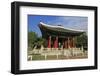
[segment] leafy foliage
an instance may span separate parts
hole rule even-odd
[[[81,35],[76,37],[75,42],[76,46],[79,47],[83,46],[84,48],[88,48],[87,47],[88,38],[86,33],[84,33]]]
[[[47,41],[43,38],[42,37],[38,37],[36,33],[31,31],[32,32],[28,32],[28,46],[29,50],[32,50],[36,45],[36,48],[40,48],[42,44],[43,45],[45,46],[46,42]]]

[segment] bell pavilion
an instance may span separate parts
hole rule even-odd
[[[42,22],[40,22],[39,25],[39,27],[42,33],[42,37],[46,39],[47,41],[47,48],[60,48],[61,46],[66,49],[71,48],[75,48],[76,47],[75,44],[75,37],[80,35],[85,32],[82,30],[78,30],[66,28],[64,26],[60,25],[55,26],[53,25],[49,25]]]

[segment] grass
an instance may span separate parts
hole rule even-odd
[[[55,55],[48,55],[46,58],[46,60],[56,60],[68,59],[80,59],[89,58],[86,56],[76,56],[68,57],[61,55],[58,56],[58,59],[57,58],[57,56]],[[45,60],[45,56],[44,56],[37,54],[33,54],[32,56],[32,60]],[[30,61],[30,60],[29,59],[29,61]]]
[[[40,55],[34,55],[36,54],[32,55],[32,60],[44,60],[45,59],[44,56]]]

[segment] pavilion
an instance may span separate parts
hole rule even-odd
[[[39,25],[39,27],[42,33],[42,37],[46,39],[48,44],[47,47],[48,48],[58,48],[62,46],[62,47],[66,49],[71,48],[75,48],[76,47],[75,42],[75,37],[80,35],[85,32],[82,30],[78,30],[66,28],[61,25],[56,26],[52,25],[49,25],[42,22],[40,22]]]

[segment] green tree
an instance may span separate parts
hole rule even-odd
[[[32,32],[28,32],[28,50],[32,50],[35,46],[37,49],[41,48],[41,45],[46,46],[46,40],[44,38],[40,37],[38,37],[36,33],[31,31]]]
[[[40,48],[42,44],[44,47],[46,43],[46,40],[44,38],[40,37],[38,37],[37,40],[37,45],[38,47],[36,48]]]
[[[28,32],[28,47],[32,49],[34,47],[37,40],[37,34],[36,33],[31,31],[32,32]]]
[[[86,33],[84,33],[81,35],[76,37],[76,41],[75,39],[76,43],[75,41],[77,47],[79,47],[84,46],[82,47],[87,48],[87,46],[88,38]]]

